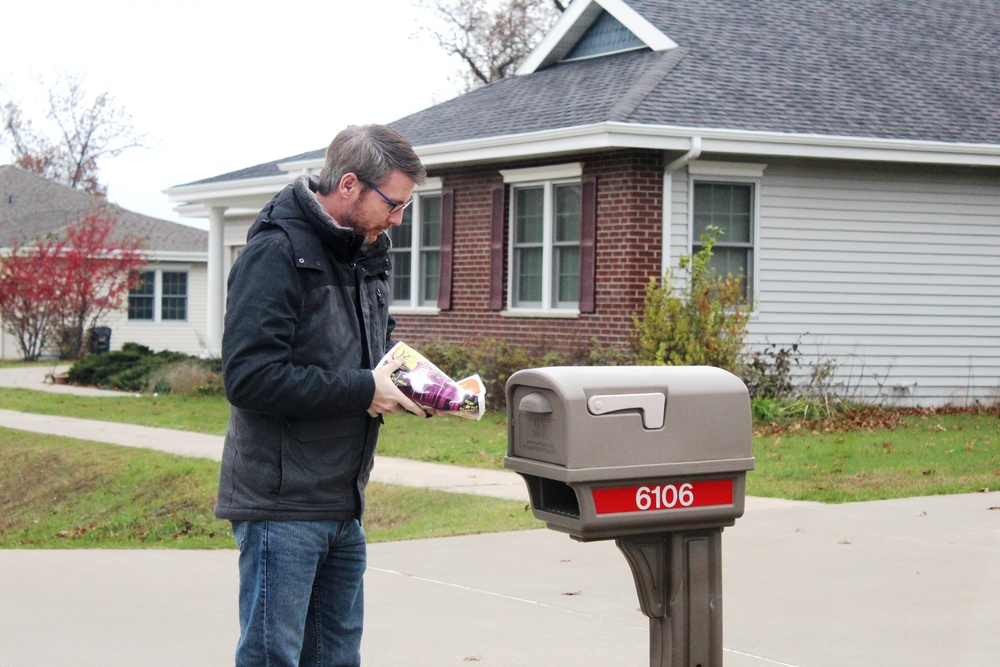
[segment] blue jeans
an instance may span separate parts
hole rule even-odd
[[[236,667],[356,667],[360,665],[360,647],[363,624],[363,576],[366,566],[366,543],[364,530],[356,519],[345,521],[232,521],[234,535],[240,550],[239,564],[240,576],[239,610],[241,634],[236,653]]]

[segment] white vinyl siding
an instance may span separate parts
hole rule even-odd
[[[691,240],[692,234],[689,218],[689,204],[690,190],[689,179],[683,175],[687,172],[682,172],[674,175],[671,181],[670,219],[671,223],[666,242],[668,246],[664,249],[670,258],[669,266],[676,272],[679,265],[680,256],[691,254]]]
[[[160,321],[142,320],[128,321],[127,307],[123,306],[120,312],[107,317],[106,325],[112,328],[111,346],[113,350],[120,349],[124,342],[133,342],[148,346],[155,351],[168,350],[197,355],[205,353],[205,333],[207,329],[207,271],[205,263],[191,263],[173,264],[165,262],[148,267],[150,271],[183,272],[187,274],[186,320],[174,320],[164,319]]]
[[[752,342],[789,346],[801,337],[807,361],[835,360],[844,389],[867,399],[894,405],[994,402],[1000,383],[1000,203],[996,178],[971,170],[930,169],[847,164],[830,167],[770,165],[761,191],[758,314],[750,326]]]
[[[830,360],[836,365],[840,394],[874,403],[898,406],[993,403],[1000,393],[1000,193],[996,170],[801,161],[770,161],[757,189],[758,209],[754,291],[755,309],[749,328],[748,347],[801,345],[803,366]],[[673,177],[669,247],[673,268],[681,255],[691,253],[688,210],[690,178],[681,173]]]

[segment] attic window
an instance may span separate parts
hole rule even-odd
[[[607,11],[602,11],[598,18],[594,21],[563,61],[576,60],[646,47],[645,43]]]

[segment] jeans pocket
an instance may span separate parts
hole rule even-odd
[[[241,549],[246,539],[247,529],[247,521],[231,521],[234,538],[237,547]]]

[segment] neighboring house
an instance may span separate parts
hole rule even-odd
[[[111,349],[119,349],[124,342],[137,342],[158,351],[165,349],[199,355],[205,352],[206,311],[207,233],[188,226],[131,212],[83,192],[49,180],[13,166],[0,166],[0,253],[8,253],[16,241],[23,247],[49,234],[58,235],[67,227],[97,209],[105,209],[116,218],[116,236],[142,239],[149,262],[143,275],[143,284],[132,292],[125,307],[98,324],[112,328]],[[20,350],[15,339],[5,332],[0,337],[0,358],[18,358]]]
[[[514,76],[390,123],[411,142],[429,169],[428,183],[417,192],[406,227],[394,231],[394,306],[401,340],[495,338],[554,348],[625,343],[649,279],[677,267],[680,257],[695,252],[707,224],[725,229],[713,256],[719,269],[745,272],[754,309],[748,338],[750,348],[799,346],[805,366],[831,362],[844,394],[900,406],[996,402],[1000,388],[1000,3],[996,0],[826,0],[819,2],[700,0],[576,0]],[[323,149],[168,189],[181,211],[210,218],[209,338],[217,340],[222,327],[223,278],[257,209],[296,175],[320,170]]]

